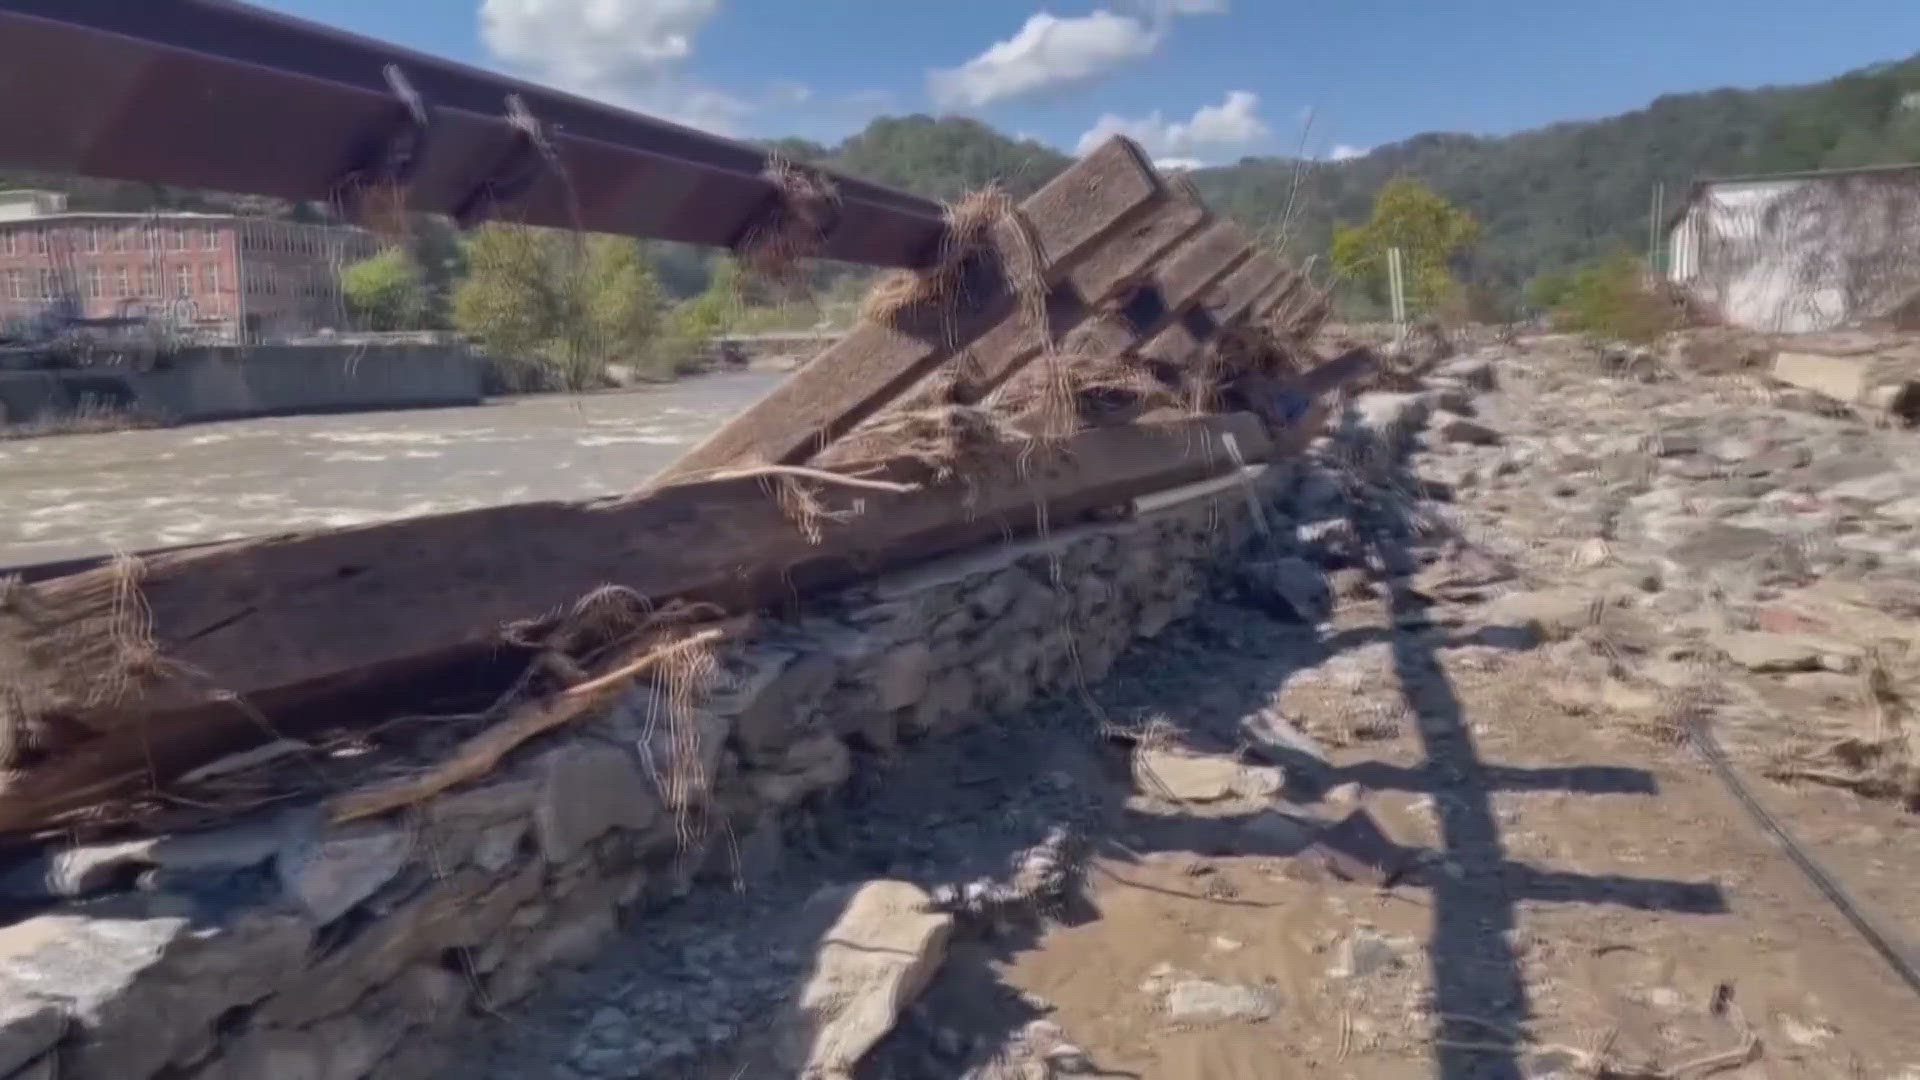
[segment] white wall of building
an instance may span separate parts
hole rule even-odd
[[[1704,188],[1669,234],[1669,277],[1709,304],[1730,324],[1771,332],[1817,332],[1877,314],[1920,290],[1920,170],[1787,179],[1718,182]]]

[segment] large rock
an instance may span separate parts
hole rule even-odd
[[[865,1054],[892,1028],[901,1012],[923,992],[943,961],[953,916],[931,911],[931,897],[920,887],[901,881],[872,881],[845,893],[844,907],[823,938],[815,963],[775,1026],[776,1054],[790,1075],[821,1078],[849,1076]]]
[[[308,920],[287,912],[246,911],[221,923],[209,923],[206,913],[188,904],[142,898],[140,903],[97,905],[83,912],[40,915],[0,929],[0,988],[16,1018],[7,1030],[16,1040],[10,1051],[22,1054],[38,1040],[25,1037],[45,1030],[38,1003],[58,1003],[75,1040],[62,1056],[61,1080],[143,1080],[170,1064],[194,1060],[212,1043],[214,1025],[228,1010],[252,1004],[298,976],[313,932]]]
[[[47,1051],[65,1034],[67,1020],[64,1008],[54,1000],[35,996],[15,984],[0,982],[0,1075],[10,1075]]]
[[[616,746],[577,744],[562,747],[545,758],[540,794],[534,808],[534,821],[541,848],[550,864],[566,863],[578,856],[588,843],[614,828],[644,831],[660,819],[662,808],[647,777],[642,774],[630,753]]]
[[[279,853],[276,866],[283,890],[321,926],[336,920],[395,877],[407,863],[414,850],[413,830],[384,822],[364,822],[291,840]]]
[[[1246,562],[1238,569],[1238,578],[1242,588],[1254,602],[1280,616],[1308,623],[1318,623],[1330,617],[1333,609],[1333,598],[1324,572],[1314,564],[1296,556]]]
[[[703,708],[727,720],[749,754],[765,749],[776,750],[787,743],[832,686],[837,672],[835,657],[823,651],[798,651],[769,646],[756,646],[727,657],[720,685],[706,696]],[[644,714],[650,707],[651,689],[640,688],[621,704],[623,709]]]

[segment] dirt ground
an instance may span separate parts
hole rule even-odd
[[[1364,496],[1346,503],[1356,553],[1328,576],[1337,607],[1316,626],[1228,586],[1187,622],[1132,650],[1086,699],[1059,700],[856,771],[856,784],[768,849],[742,852],[743,892],[712,885],[637,924],[590,969],[568,974],[474,1040],[457,1075],[480,1077],[749,1077],[748,1036],[809,962],[812,932],[790,915],[825,886],[887,876],[931,886],[1004,873],[1009,861],[1061,825],[1080,840],[1079,884],[1060,905],[962,920],[935,981],[861,1065],[859,1080],[1087,1076],[1231,1080],[1565,1077],[1920,1080],[1920,1000],[1757,827],[1680,734],[1677,698],[1653,692],[1638,673],[1683,655],[1649,605],[1627,635],[1601,620],[1568,629],[1537,613],[1515,619],[1514,592],[1568,580],[1564,548],[1523,520],[1524,492],[1422,508]],[[1898,803],[1828,786],[1764,781],[1740,694],[1719,695],[1714,720],[1742,733],[1734,759],[1761,798],[1873,913],[1908,940],[1920,939],[1910,882],[1920,879],[1919,821]],[[1296,725],[1325,748],[1326,763],[1268,749],[1247,732],[1273,719]],[[1517,367],[1481,415],[1523,427],[1531,376]],[[1227,787],[1167,769],[1192,762],[1241,770]],[[1341,827],[1358,860],[1327,856],[1325,828]],[[1356,811],[1379,827],[1384,843],[1350,831]]]

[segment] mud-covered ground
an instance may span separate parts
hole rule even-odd
[[[681,902],[638,918],[585,969],[559,973],[536,996],[496,1016],[448,1074],[484,1078],[769,1076],[752,1037],[812,966],[833,886],[889,877],[931,887],[990,875],[1061,826],[1074,838],[1073,885],[1056,901],[961,919],[932,983],[860,1066],[860,1080],[1089,1075],[1217,1080],[1355,1077],[1920,1078],[1920,1000],[1761,832],[1685,737],[1689,729],[1717,731],[1740,774],[1872,915],[1909,940],[1920,938],[1920,836],[1911,813],[1920,569],[1920,436],[1831,415],[1738,376],[1615,370],[1575,342],[1549,337],[1450,361],[1414,395],[1368,394],[1284,507],[1269,570],[1233,576],[1193,618],[1133,650],[1098,687],[857,768],[852,787],[777,838],[762,834]]]

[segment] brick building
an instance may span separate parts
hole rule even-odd
[[[378,252],[379,240],[362,229],[237,215],[175,212],[127,213],[68,211],[63,194],[38,191],[0,191],[0,324],[33,318],[61,298],[73,298],[86,318],[142,314],[204,339],[229,342],[284,339],[328,328],[349,329],[338,281],[338,269]]]

